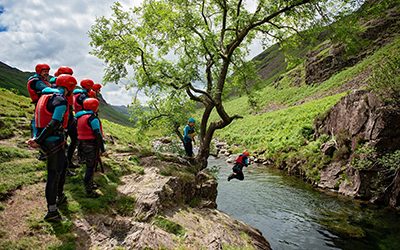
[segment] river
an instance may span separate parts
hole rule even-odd
[[[241,181],[234,179],[228,182],[227,177],[231,172],[231,166],[222,159],[209,158],[209,166],[218,168],[218,192],[217,201],[218,209],[260,230],[270,243],[274,250],[285,249],[400,249],[400,214],[384,209],[375,207],[338,195],[329,194],[316,190],[310,185],[295,177],[285,175],[282,171],[258,165],[251,165],[244,170],[245,180]]]

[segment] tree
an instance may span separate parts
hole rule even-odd
[[[242,117],[236,114],[228,114],[224,108],[223,99],[229,86],[235,83],[235,79],[255,79],[249,64],[244,59],[248,52],[248,46],[258,34],[265,36],[267,41],[281,40],[328,19],[328,13],[335,13],[334,9],[341,8],[349,1],[273,0],[252,0],[255,5],[253,9],[242,0],[145,0],[141,6],[127,10],[117,1],[112,7],[113,13],[111,18],[103,17],[97,19],[89,34],[92,40],[93,54],[106,62],[107,66],[104,78],[105,82],[117,82],[128,74],[128,68],[134,71],[136,81],[133,85],[150,93],[154,99],[163,98],[172,101],[174,109],[189,100],[202,104],[204,108],[201,118],[199,138],[200,146],[196,160],[199,170],[206,167],[212,138],[216,130],[224,128],[233,121]],[[210,121],[210,116],[213,111],[218,114],[219,120]],[[159,105],[166,104],[158,102]]]

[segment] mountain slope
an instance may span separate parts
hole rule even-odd
[[[17,94],[23,95],[25,96],[29,96],[26,87],[27,78],[34,73],[27,72],[23,72],[15,68],[9,66],[1,62],[0,63],[0,87],[11,90]],[[110,105],[101,97],[100,113],[100,117],[117,123],[126,126],[132,127],[133,125],[129,120],[129,116],[125,113],[120,111],[120,109],[116,109]]]

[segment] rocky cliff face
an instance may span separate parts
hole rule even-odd
[[[346,52],[346,45],[339,43],[325,42],[316,49],[310,52],[306,55],[305,68],[305,80],[306,84],[318,84],[328,79],[333,75],[346,67],[352,66],[361,61],[362,59],[371,54],[377,49],[390,42],[397,36],[400,29],[400,10],[398,6],[388,9],[380,18],[373,19],[363,23],[364,31],[358,35],[365,45],[362,46],[357,53],[350,55]],[[372,6],[374,1],[369,1]],[[353,36],[357,36],[357,34],[352,34]],[[361,24],[364,21],[360,20]]]
[[[215,179],[204,171],[194,176],[185,160],[168,155],[159,157],[153,156],[143,158],[140,163],[144,168],[144,174],[133,174],[122,177],[122,183],[117,190],[122,194],[133,197],[136,201],[135,208],[135,215],[132,217],[96,215],[89,216],[75,221],[76,230],[79,234],[79,248],[84,249],[92,247],[98,247],[102,249],[112,249],[118,245],[130,249],[220,249],[230,246],[241,249],[270,249],[269,244],[259,231],[244,224],[215,209],[216,207],[217,184]],[[180,228],[179,234],[172,231],[164,230],[156,225],[160,217],[162,221]]]
[[[382,202],[393,207],[399,207],[398,172],[395,172],[396,166],[390,169],[384,166],[377,159],[383,155],[394,151],[400,149],[400,107],[392,105],[386,105],[376,95],[364,90],[356,91],[345,97],[331,109],[325,117],[316,122],[316,137],[325,134],[329,135],[332,139],[321,147],[325,154],[333,155],[342,152],[341,157],[334,157],[333,162],[323,168],[320,175],[319,187],[336,190],[340,193],[347,195],[369,200]],[[355,160],[364,160],[360,167],[356,167],[354,163]],[[360,153],[360,148],[369,149],[367,153]]]

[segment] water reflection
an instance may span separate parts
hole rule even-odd
[[[241,182],[236,180],[228,182],[227,178],[231,171],[231,166],[227,164],[221,159],[209,159],[209,166],[217,166],[221,169],[218,174],[219,181],[217,203],[219,209],[259,229],[266,237],[274,249],[400,249],[400,220],[399,215],[393,212],[367,207],[346,197],[329,195],[315,190],[309,185],[294,177],[287,176],[276,170],[251,166],[245,170],[245,180]]]

